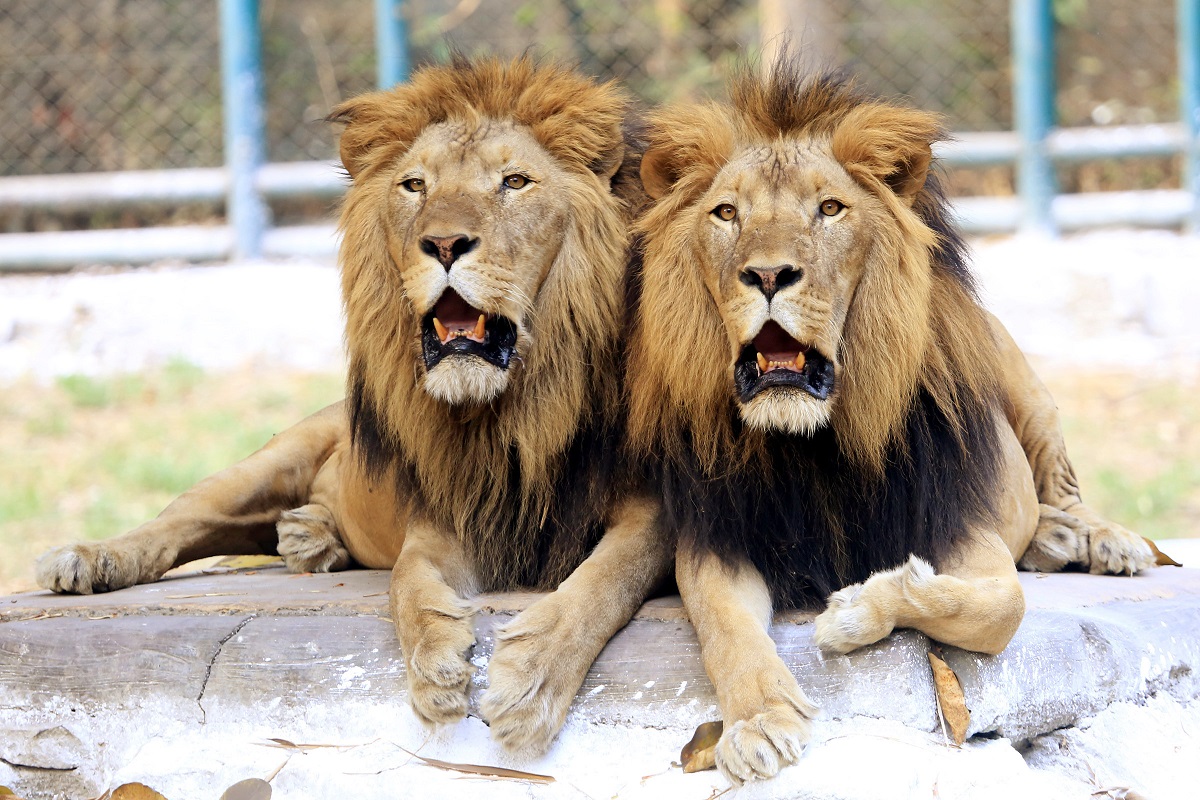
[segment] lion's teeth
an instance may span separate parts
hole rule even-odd
[[[450,335],[448,329],[434,316],[433,321],[435,331],[441,342],[446,342]]]
[[[804,367],[806,361],[805,356],[803,352],[799,352],[796,356],[793,363],[793,368],[798,371]]]
[[[769,363],[765,356],[760,352],[757,355],[757,362],[761,373],[765,373],[768,371]]]
[[[479,316],[473,332],[473,338],[481,342],[483,341],[485,333],[485,325],[486,319],[485,315],[481,314]]]

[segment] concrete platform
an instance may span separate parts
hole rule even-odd
[[[227,786],[249,777],[270,779],[277,798],[711,798],[729,786],[715,771],[684,776],[672,763],[698,723],[718,718],[715,698],[700,663],[697,642],[677,598],[651,600],[602,653],[578,696],[567,725],[548,756],[516,763],[491,743],[478,717],[431,735],[418,724],[406,705],[404,667],[387,615],[387,573],[368,571],[292,577],[276,567],[183,577],[83,599],[32,592],[0,599],[0,783],[26,798],[93,798],[124,782],[141,781],[173,800],[218,797]],[[824,709],[805,757],[774,780],[736,791],[738,798],[1087,798],[1130,789],[1155,799],[1194,797],[1200,769],[1200,570],[1162,567],[1135,578],[1023,574],[1029,612],[1014,642],[997,658],[947,649],[947,660],[962,682],[971,714],[968,743],[954,748],[940,733],[925,637],[907,630],[850,656],[824,657],[813,644],[811,614],[783,614],[772,629],[780,652],[808,695]],[[484,687],[494,630],[530,601],[531,595],[497,595],[479,600],[476,693]],[[554,783],[484,777],[446,770],[412,755],[433,759],[520,769],[553,777]]]

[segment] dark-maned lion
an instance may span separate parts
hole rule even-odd
[[[520,614],[498,637],[482,707],[494,737],[511,750],[543,751],[558,730],[592,660],[670,567],[670,547],[658,533],[658,504],[637,492],[615,455],[621,434],[618,354],[623,340],[629,205],[617,196],[636,173],[622,139],[625,94],[562,69],[522,59],[509,64],[485,60],[419,70],[406,85],[346,101],[331,116],[346,125],[340,143],[342,161],[352,180],[343,208],[340,259],[349,361],[348,398],[279,435],[265,449],[190,489],[154,520],[119,538],[52,551],[39,561],[38,582],[58,592],[104,591],[155,580],[175,564],[211,554],[275,552],[276,544],[292,569],[330,569],[354,561],[372,568],[392,568],[391,611],[406,663],[412,708],[427,723],[453,722],[466,714],[473,637],[471,594],[519,587],[557,589]]]
[[[777,654],[766,629],[773,609],[829,601],[816,623],[816,642],[839,654],[879,640],[898,627],[915,628],[944,643],[992,654],[1006,647],[1025,611],[1015,562],[1053,569],[1074,561],[1094,571],[1134,572],[1153,563],[1143,540],[1101,520],[1081,504],[1050,399],[1000,325],[982,310],[931,164],[931,143],[943,135],[936,116],[866,97],[846,81],[830,76],[807,78],[785,59],[766,81],[746,75],[732,87],[732,105],[676,106],[652,114],[640,175],[655,204],[637,225],[644,242],[641,298],[630,340],[630,441],[649,463],[661,461],[665,525],[680,535],[676,577],[726,723],[716,754],[719,767],[735,782],[772,775],[802,752],[815,710]]]

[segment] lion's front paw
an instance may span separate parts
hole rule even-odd
[[[520,615],[498,634],[495,651],[488,665],[489,687],[481,703],[481,710],[490,727],[492,737],[508,751],[537,756],[544,752],[564,723],[572,701],[590,666],[590,659],[580,655],[585,648],[579,647],[572,630],[565,629],[556,611],[543,600]]]
[[[823,651],[844,654],[863,646],[879,641],[891,633],[893,625],[884,615],[862,599],[863,584],[853,584],[834,593],[829,597],[827,608],[815,620],[814,641]]]
[[[124,552],[120,548],[104,543],[79,544],[53,549],[41,556],[36,563],[35,576],[37,583],[44,588],[61,593],[88,594],[111,591],[161,578],[161,571],[152,568],[146,569],[137,554]]]
[[[1093,524],[1089,537],[1088,550],[1089,561],[1087,566],[1092,574],[1121,574],[1132,575],[1156,564],[1156,559],[1149,545],[1141,537],[1114,523],[1105,521],[1098,521]]]
[[[348,568],[351,558],[341,540],[336,523],[331,512],[325,507],[314,503],[284,512],[277,523],[278,541],[277,549],[288,570],[295,573],[336,571]]]
[[[773,777],[784,767],[796,763],[811,735],[811,716],[815,708],[806,715],[790,704],[778,704],[747,719],[738,721],[724,731],[717,745],[715,756],[718,768],[734,784]]]
[[[413,710],[424,724],[433,725],[455,722],[465,717],[468,707],[468,690],[474,668],[466,658],[475,641],[470,609],[465,606],[448,611],[431,611],[421,616],[418,626],[419,632],[415,646],[405,651],[409,697]]]

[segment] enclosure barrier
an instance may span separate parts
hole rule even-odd
[[[1016,166],[1017,196],[960,198],[953,203],[965,230],[973,233],[1017,230],[1046,233],[1110,225],[1180,226],[1200,234],[1200,0],[1177,0],[1177,39],[1180,93],[1179,123],[1093,128],[1056,128],[1054,124],[1054,44],[1051,0],[1011,0],[1014,131],[961,134],[934,151],[947,167]],[[326,162],[264,164],[264,109],[258,0],[220,0],[222,82],[226,167],[218,168],[13,177],[0,179],[0,207],[75,209],[146,203],[167,204],[225,200],[227,225],[0,235],[0,270],[66,268],[83,263],[146,263],[165,259],[212,260],[298,255],[325,257],[337,251],[334,226],[271,227],[267,200],[294,197],[338,197],[346,184],[337,164]],[[1057,194],[1053,166],[1071,161],[1173,155],[1183,155],[1181,190]],[[410,68],[401,0],[375,0],[378,86],[388,87],[403,79]]]

